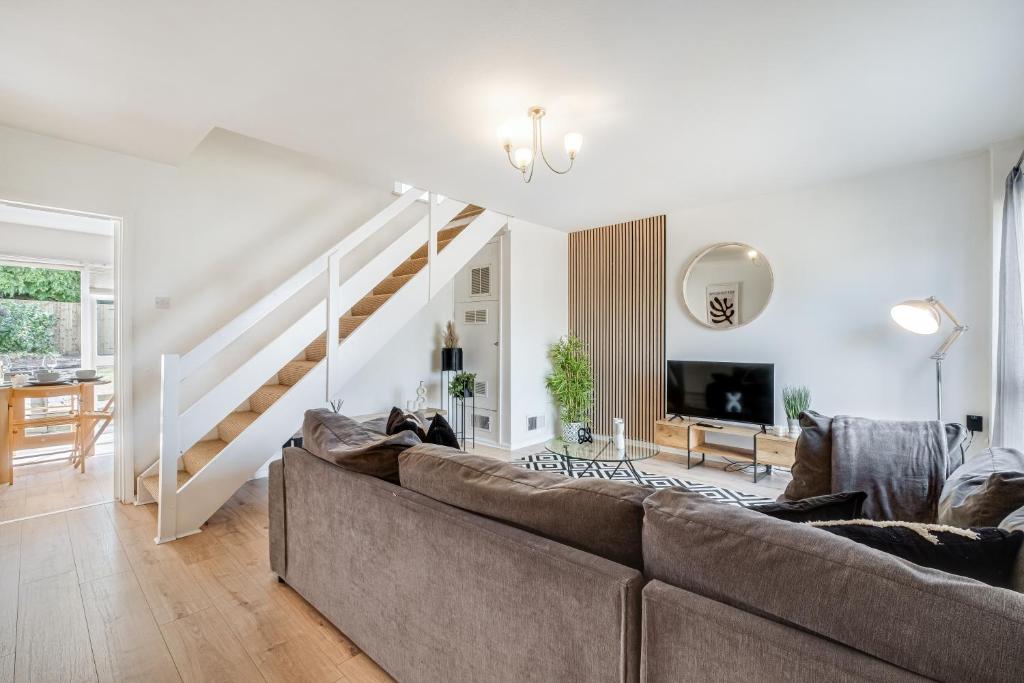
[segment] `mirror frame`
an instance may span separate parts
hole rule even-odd
[[[730,331],[739,329],[759,319],[768,307],[774,294],[775,285],[774,274],[770,261],[764,252],[744,242],[726,241],[712,244],[702,250],[688,262],[683,277],[680,294],[683,306],[690,318],[704,328],[714,331]],[[716,249],[728,246],[735,246],[744,247],[749,250],[756,250],[762,257],[769,276],[770,290],[764,305],[756,316],[733,327],[715,327],[700,318],[693,312],[686,299],[687,285],[696,263],[704,256]]]

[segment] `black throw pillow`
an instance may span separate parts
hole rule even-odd
[[[974,579],[996,587],[1011,588],[1015,563],[1024,539],[1024,532],[990,528],[961,529],[942,525],[899,522],[882,522],[867,520],[855,520],[851,522],[812,522],[810,525],[904,559],[919,565]]]
[[[862,517],[861,510],[868,494],[861,491],[853,491],[812,497],[797,501],[775,502],[752,505],[751,509],[776,518],[797,523],[804,522],[852,520]]]
[[[419,437],[421,441],[426,442],[426,435],[421,427],[403,411],[397,407],[393,407],[388,418],[385,429],[385,433],[390,436],[398,433],[402,431],[411,431]]]
[[[425,437],[424,442],[448,447],[461,450],[460,443],[451,427],[445,418],[440,414],[436,414],[433,418]]]

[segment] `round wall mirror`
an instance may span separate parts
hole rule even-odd
[[[757,318],[767,305],[773,290],[773,274],[767,259],[758,250],[744,243],[718,243],[699,253],[688,266],[683,281],[683,299],[689,312],[697,322],[714,329],[732,329],[743,326]]]

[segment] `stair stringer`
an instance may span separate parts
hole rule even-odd
[[[448,282],[452,280],[463,266],[470,261],[508,221],[508,216],[489,210],[485,210],[468,224],[435,258],[431,266],[430,298],[434,297]]]
[[[194,533],[263,465],[281,451],[281,445],[295,434],[301,423],[305,410],[323,405],[326,367],[326,363],[322,360],[314,367],[200,470],[191,477],[177,492],[176,515],[176,537],[181,537]]]

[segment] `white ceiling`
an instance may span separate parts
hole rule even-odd
[[[179,161],[214,125],[327,158],[362,179],[389,187],[397,179],[568,230],[970,151],[1024,133],[1024,3],[1017,0],[962,0],[585,2],[406,1],[370,2],[255,0],[140,2],[136,0],[6,0],[0,10],[0,123],[155,159]],[[561,160],[560,135],[571,129],[585,134],[576,170],[563,178],[539,169],[533,183],[524,187],[498,147],[496,128],[536,103],[546,106],[550,150]]]

